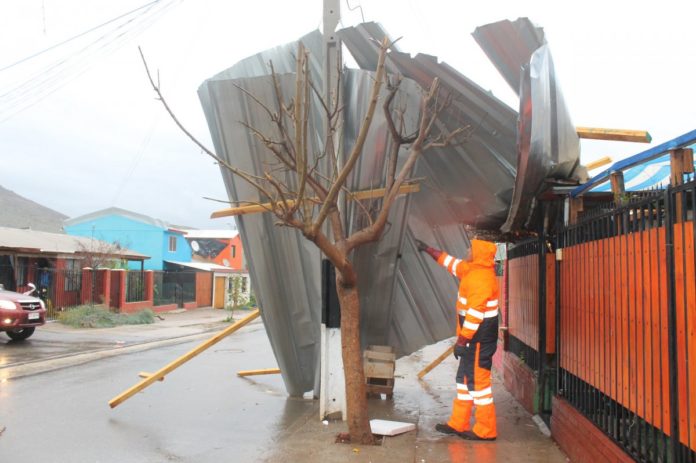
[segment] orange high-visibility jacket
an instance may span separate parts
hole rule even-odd
[[[436,261],[460,280],[456,308],[458,317],[457,330],[457,336],[462,336],[475,342],[496,342],[498,327],[498,286],[494,266],[496,247],[494,243],[480,240],[471,240],[471,258],[468,262],[449,255],[443,252]]]

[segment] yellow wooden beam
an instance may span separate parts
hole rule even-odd
[[[281,373],[279,368],[269,368],[271,369],[248,370],[241,371],[237,372],[237,376],[243,377],[259,375],[264,375],[277,374]]]
[[[110,408],[114,408],[137,393],[171,372],[186,362],[191,359],[229,335],[233,333],[252,321],[260,315],[260,311],[257,309],[242,319],[227,328],[190,351],[144,379],[132,387],[112,399],[109,403]]]
[[[454,349],[454,345],[452,345],[444,352],[437,358],[422,370],[417,375],[419,379],[422,379],[425,375],[436,367],[450,355],[452,354]]]
[[[650,143],[652,140],[651,136],[647,131],[637,130],[614,129],[582,127],[576,127],[577,134],[580,138],[601,140],[618,141],[626,141],[633,142]]]
[[[210,217],[217,218],[235,216],[263,212],[268,212],[272,207],[272,202],[267,203],[229,208],[213,212]],[[385,196],[386,192],[385,188],[379,188],[377,189],[367,190],[351,193],[347,195],[348,199],[357,200],[361,200],[377,198]],[[401,186],[398,190],[399,194],[404,194],[417,192],[421,189],[419,183],[409,183]],[[295,205],[295,200],[287,200],[288,207],[291,207]],[[319,201],[319,198],[311,198],[312,201]]]
[[[153,373],[145,372],[140,372],[138,375],[139,377],[144,378],[148,378],[153,375],[151,374]],[[165,377],[161,377],[157,380],[159,381],[163,381]]]
[[[594,161],[587,163],[585,167],[589,170],[592,170],[603,166],[611,163],[612,162],[612,158],[608,156],[604,156],[604,157],[598,159]]]

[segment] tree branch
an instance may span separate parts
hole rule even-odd
[[[316,233],[322,225],[328,214],[331,209],[336,207],[336,198],[340,190],[361,154],[372,121],[380,90],[383,83],[385,71],[384,65],[389,44],[385,37],[381,45],[379,58],[375,77],[367,112],[362,124],[355,144],[347,162],[342,168],[330,189],[326,199],[312,227],[312,233]]]
[[[378,240],[384,230],[392,204],[399,193],[399,189],[410,174],[419,156],[424,152],[425,142],[432,127],[432,122],[443,108],[433,104],[437,99],[439,88],[439,80],[435,78],[427,94],[421,101],[421,115],[418,134],[416,139],[411,146],[409,154],[397,177],[385,196],[381,210],[373,224],[351,235],[346,241],[347,252],[364,244]]]
[[[159,87],[154,81],[151,74],[143,53],[139,46],[139,51],[149,80],[159,99],[170,116],[175,123],[184,133],[191,140],[206,154],[223,166],[246,181],[258,190],[270,198],[270,196],[263,186],[256,182],[250,174],[234,167],[218,156],[195,138],[180,122],[167,103],[162,94]]]

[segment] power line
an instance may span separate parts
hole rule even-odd
[[[101,24],[93,27],[81,33],[33,54],[4,67],[0,68],[0,72],[4,71],[25,62],[68,43],[116,21],[122,18],[130,15],[136,12],[160,2],[164,0],[155,0],[149,3],[128,12]]]
[[[117,189],[112,201],[112,205],[116,204],[126,186],[130,181],[138,165],[145,156],[148,147],[156,127],[160,120],[162,112],[158,112],[153,118],[151,123],[134,157],[131,161],[131,164],[122,181]],[[174,70],[174,79],[172,83],[175,86],[180,74],[178,70],[184,64],[184,60],[180,60],[179,64]],[[197,26],[194,36],[198,37],[203,27],[203,21],[199,20],[194,21]],[[190,52],[194,41],[190,41],[185,51],[181,56],[187,56]]]
[[[0,96],[0,102],[4,103],[5,107],[0,109],[0,123],[7,120],[37,103],[89,69],[100,55],[105,55],[121,47],[131,36],[139,34],[159,19],[164,13],[182,0],[156,0],[130,12],[131,17],[134,11],[138,13],[135,17],[128,18],[129,14],[120,15],[118,19],[129,18],[124,22],[119,24],[80,49],[43,68],[22,83],[15,86]],[[151,10],[158,4],[162,4],[162,8]],[[113,23],[115,19],[104,24]]]

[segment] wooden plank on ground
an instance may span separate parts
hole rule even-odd
[[[243,377],[261,375],[280,374],[280,368],[268,368],[270,369],[247,370],[237,372],[238,377]]]
[[[191,359],[229,335],[233,333],[252,321],[260,315],[260,311],[256,309],[248,315],[227,328],[190,351],[167,365],[117,396],[109,402],[109,407],[114,408],[137,393],[171,372],[186,362]]]

